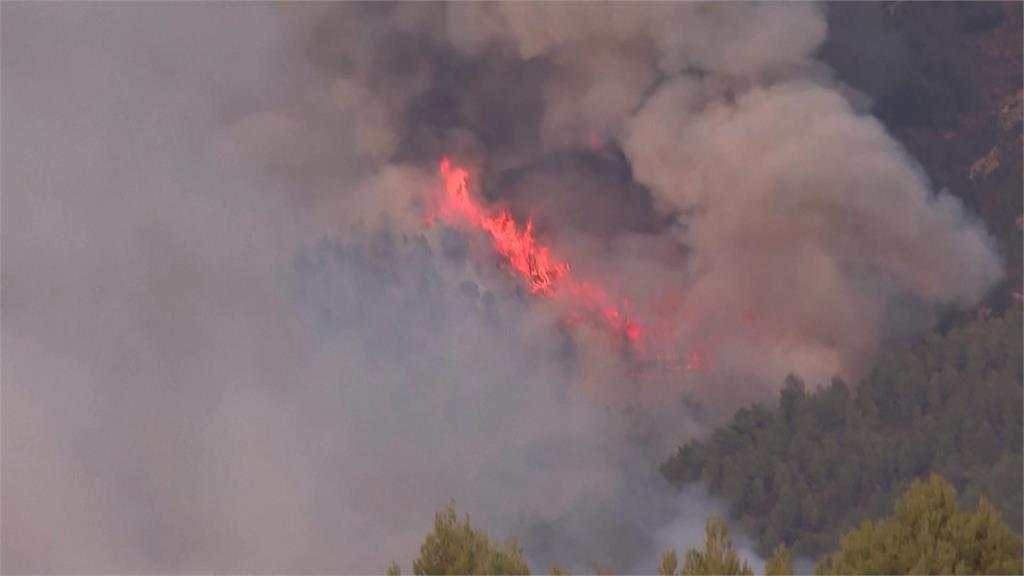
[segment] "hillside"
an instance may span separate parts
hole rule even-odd
[[[779,541],[791,545],[799,555],[816,556],[836,545],[839,534],[865,519],[880,517],[910,480],[932,473],[943,474],[955,484],[965,505],[973,505],[985,494],[1017,532],[1022,528],[1021,389],[1021,315],[1022,145],[1022,5],[1018,3],[842,3],[828,5],[830,36],[818,55],[834,69],[840,80],[863,94],[869,108],[901,142],[929,176],[935,190],[945,190],[956,196],[986,224],[998,247],[1007,274],[979,310],[951,315],[925,341],[886,350],[863,381],[852,386],[838,380],[809,390],[796,376],[788,379],[776,407],[756,405],[738,411],[731,424],[716,431],[709,439],[685,444],[661,469],[676,484],[702,480],[714,494],[724,497],[766,555]]]
[[[689,442],[662,466],[663,475],[676,485],[702,480],[712,493],[730,502],[731,510],[757,541],[761,552],[767,554],[781,541],[799,554],[814,557],[836,546],[838,535],[864,519],[881,516],[912,479],[938,472],[955,484],[965,505],[974,506],[980,494],[986,495],[1015,530],[1021,530],[1022,337],[1021,306],[1016,306],[1003,317],[978,319],[945,335],[934,333],[922,344],[898,348],[883,355],[868,376],[854,390],[840,380],[809,392],[798,378],[789,378],[775,407],[757,405],[739,410],[730,424],[716,431],[708,440]]]

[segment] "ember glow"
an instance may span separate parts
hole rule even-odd
[[[642,360],[657,362],[666,366],[684,366],[686,371],[702,370],[706,365],[699,351],[691,351],[686,362],[679,362],[671,353],[666,353],[664,343],[634,319],[628,298],[614,299],[601,285],[574,277],[571,265],[555,253],[554,249],[535,238],[532,219],[522,225],[505,209],[490,211],[481,206],[471,195],[468,170],[454,164],[446,157],[440,161],[439,171],[444,184],[438,195],[435,210],[428,220],[439,219],[449,226],[473,228],[487,234],[495,251],[501,256],[508,266],[526,285],[533,294],[548,298],[563,298],[573,304],[564,321],[569,325],[586,322],[602,327],[631,354]]]

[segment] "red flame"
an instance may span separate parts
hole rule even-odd
[[[570,269],[569,265],[554,258],[549,247],[539,243],[534,239],[532,221],[528,220],[522,229],[507,211],[502,211],[494,216],[486,214],[470,196],[468,182],[469,174],[466,169],[454,165],[446,158],[442,158],[440,166],[441,175],[444,181],[444,188],[438,211],[440,217],[449,222],[459,217],[490,235],[495,250],[506,259],[513,270],[521,275],[528,281],[531,292],[538,294],[551,294],[558,280],[569,275]]]
[[[569,263],[555,254],[551,247],[535,238],[531,219],[521,226],[506,209],[492,214],[482,208],[470,194],[469,173],[465,168],[453,164],[445,156],[440,163],[440,174],[443,180],[443,188],[439,195],[435,215],[449,225],[463,224],[487,233],[495,250],[527,285],[533,294],[548,297],[566,297],[575,305],[565,318],[566,324],[574,324],[582,320],[598,323],[628,347],[637,356],[656,360],[670,366],[683,365],[687,371],[704,369],[705,363],[700,353],[694,349],[685,365],[663,351],[665,347],[651,342],[651,336],[631,317],[629,300],[623,299],[617,304],[600,285],[575,278]]]

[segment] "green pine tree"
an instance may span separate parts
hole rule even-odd
[[[494,544],[483,531],[473,529],[467,515],[459,522],[453,503],[449,502],[444,510],[436,514],[433,530],[429,533],[421,546],[419,557],[413,561],[413,572],[417,575],[477,574],[484,575],[530,575],[530,570],[523,557],[521,549],[513,539],[502,545]],[[388,569],[388,576],[399,575],[399,567],[393,563]]]
[[[958,510],[956,489],[939,476],[934,475],[926,482],[916,481],[897,499],[893,515],[876,522],[867,521],[842,537],[839,551],[819,562],[816,571],[820,574],[1024,574],[1024,562],[1021,555],[1021,537],[1011,530],[987,500],[981,498],[977,511],[972,514]]]
[[[678,565],[677,556],[674,549],[670,549],[662,555],[658,570],[658,576],[675,576]]]
[[[681,574],[685,576],[710,575],[751,575],[754,573],[746,561],[740,560],[734,549],[724,517],[715,516],[708,519],[706,526],[706,539],[703,550],[691,549],[686,552]]]
[[[765,566],[765,576],[792,576],[793,573],[791,565],[791,553],[784,543],[780,543],[775,549],[772,555],[768,560]]]

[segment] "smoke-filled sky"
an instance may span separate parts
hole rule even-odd
[[[457,3],[453,4],[3,3],[2,10],[2,566],[4,572],[378,573],[393,559],[407,567],[436,512],[450,499],[493,537],[518,536],[536,571],[554,559],[577,570],[651,571],[662,548],[697,544],[705,517],[719,509],[694,487],[675,495],[657,478],[657,463],[683,440],[706,432],[738,405],[770,399],[788,372],[819,382],[837,374],[854,380],[884,343],[922,333],[946,309],[976,304],[1002,272],[987,232],[949,195],[935,193],[920,167],[869,113],[869,96],[847,86],[817,55],[829,32],[823,8],[812,4]],[[480,203],[535,222],[537,235],[572,262],[573,270],[632,302],[639,322],[657,323],[680,356],[697,347],[708,357],[704,370],[669,374],[636,363],[594,326],[565,326],[566,301],[529,296],[474,229],[424,223],[442,154],[469,168]]]

